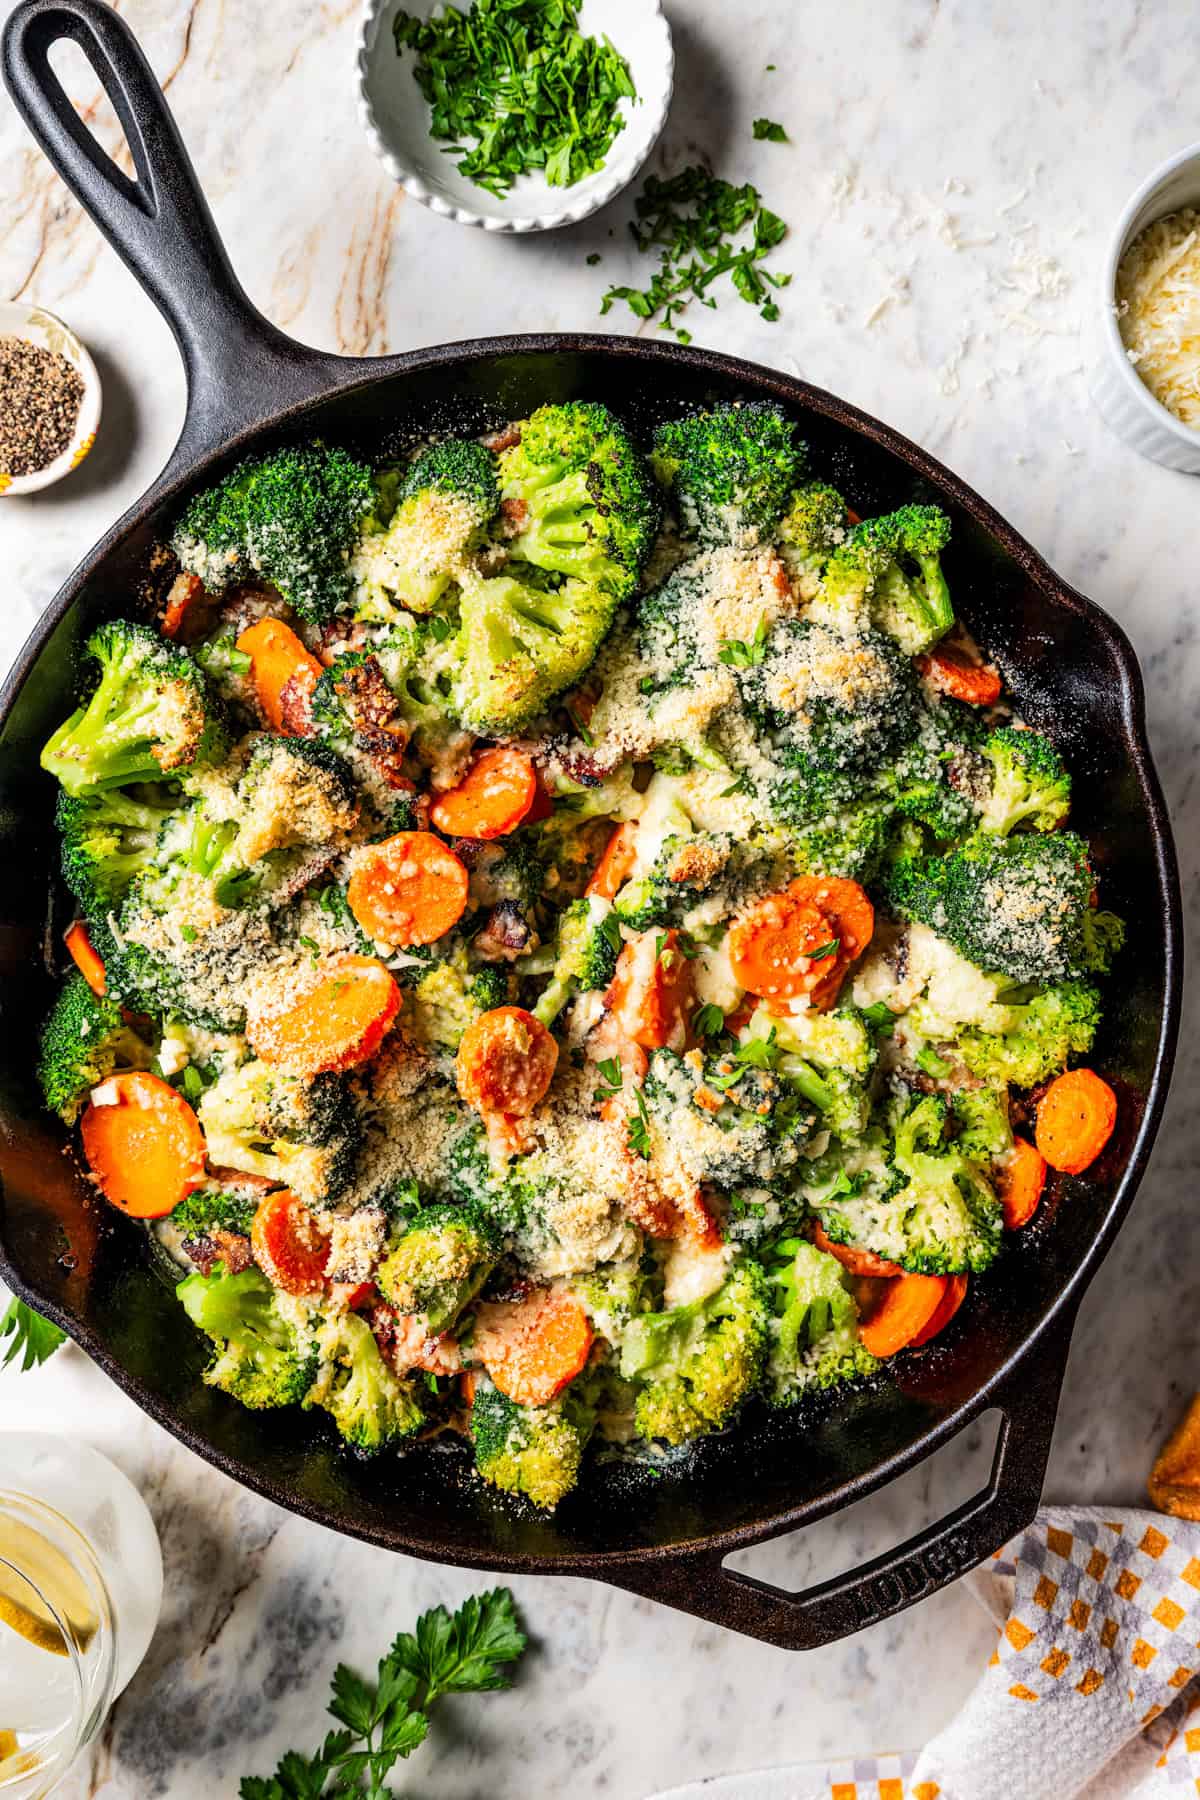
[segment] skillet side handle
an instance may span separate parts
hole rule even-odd
[[[188,387],[188,412],[173,462],[215,447],[260,421],[262,412],[313,397],[328,380],[329,366],[342,361],[305,348],[284,336],[255,309],[233,271],[172,114],[141,47],[119,15],[101,0],[21,0],[8,19],[2,42],[2,74],[18,111],[55,169],[170,324],[184,361]],[[113,161],[76,112],[48,58],[53,46],[66,38],[80,46],[118,116],[133,159],[136,178],[131,180]]]
[[[1031,1523],[1039,1506],[1074,1319],[1074,1308],[1065,1323],[1057,1322],[989,1400],[1003,1415],[988,1485],[951,1514],[859,1568],[796,1594],[724,1567],[721,1556],[708,1553],[640,1560],[604,1577],[613,1584],[724,1627],[789,1650],[811,1649],[838,1641],[925,1598],[976,1567]]]

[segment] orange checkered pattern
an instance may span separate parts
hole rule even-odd
[[[955,1720],[920,1753],[852,1759],[829,1767],[769,1771],[716,1784],[715,1792],[750,1800],[1071,1800],[1200,1800],[1200,1527],[1153,1513],[1082,1509],[1044,1509],[1030,1529],[966,1581],[1000,1626],[997,1646],[976,1688]]]

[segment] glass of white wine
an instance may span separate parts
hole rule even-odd
[[[51,1792],[79,1752],[99,1730],[112,1703],[138,1667],[149,1644],[161,1605],[162,1569],[158,1539],[146,1505],[127,1478],[97,1452],[75,1441],[39,1433],[0,1433],[0,1797],[4,1800],[40,1800]]]

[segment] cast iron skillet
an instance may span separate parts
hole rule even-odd
[[[507,1571],[592,1575],[787,1648],[817,1646],[909,1604],[977,1563],[1030,1520],[1039,1498],[1074,1313],[1131,1202],[1159,1121],[1173,1056],[1182,975],[1175,849],[1144,735],[1142,681],[1128,641],[1107,616],[1070,588],[971,490],[900,435],[822,391],[751,364],[674,344],[570,334],[480,340],[364,362],[317,353],[286,339],[253,309],[232,271],[159,88],[130,31],[100,0],[23,0],[4,34],[4,79],[45,152],[170,322],[187,368],[189,401],[181,437],[160,479],[87,557],[49,607],[0,693],[0,1178],[0,1276],[61,1325],[143,1409],[211,1463],[274,1501],[336,1530],[425,1558]],[[122,608],[187,490],[249,446],[313,432],[374,448],[400,445],[436,428],[483,430],[552,399],[600,397],[647,431],[661,417],[737,395],[778,399],[800,422],[816,463],[867,514],[921,495],[939,500],[955,519],[950,578],[960,612],[1004,670],[1030,722],[1053,728],[1076,770],[1075,821],[1091,837],[1107,903],[1125,915],[1137,953],[1121,960],[1096,1058],[1121,1091],[1120,1129],[1102,1164],[1051,1197],[973,1294],[946,1342],[837,1404],[755,1419],[701,1448],[681,1479],[600,1466],[552,1520],[519,1515],[467,1476],[465,1456],[433,1446],[364,1466],[340,1452],[318,1419],[249,1413],[201,1384],[204,1349],[131,1224],[97,1209],[64,1153],[64,1132],[42,1112],[30,1078],[30,1044],[48,1001],[46,895],[53,890],[52,784],[38,769],[38,749],[70,701],[83,637],[97,618]],[[727,1554],[838,1510],[919,1461],[988,1407],[1003,1418],[988,1488],[891,1554],[805,1593],[790,1594],[722,1567]],[[80,43],[116,108],[134,158],[136,181],[111,163],[74,112],[47,59],[60,38]]]

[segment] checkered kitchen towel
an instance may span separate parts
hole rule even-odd
[[[998,1646],[959,1715],[922,1751],[903,1755],[867,1756],[828,1766],[807,1765],[724,1778],[676,1791],[665,1800],[885,1800],[1171,1800],[1200,1793],[1200,1526],[1157,1513],[1090,1508],[1047,1508],[1027,1531],[966,1581],[1000,1627]]]

